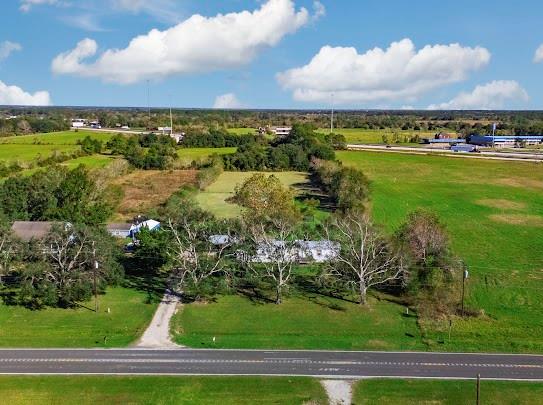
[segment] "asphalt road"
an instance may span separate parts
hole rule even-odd
[[[420,147],[399,146],[393,145],[389,146],[383,145],[359,144],[350,144],[346,146],[349,150],[372,151],[411,154],[435,154],[445,156],[476,159],[520,161],[535,162],[543,162],[543,153],[517,152],[506,152],[484,151],[479,153],[453,152],[447,149]]]
[[[478,373],[485,379],[531,380],[543,380],[543,355],[464,354],[457,353],[388,352],[296,351],[232,350],[205,350],[183,349],[167,350],[137,349],[0,349],[0,374],[122,374],[187,375],[265,375],[308,376],[337,378],[385,377],[475,378]]]

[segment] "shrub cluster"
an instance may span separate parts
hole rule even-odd
[[[337,162],[313,159],[311,170],[313,178],[319,185],[332,199],[338,209],[344,212],[351,210],[356,210],[363,211],[369,196],[369,181],[362,171],[351,167],[345,167]]]

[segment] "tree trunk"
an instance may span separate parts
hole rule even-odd
[[[367,289],[366,284],[364,280],[361,280],[359,283],[359,305],[364,306],[367,304]]]
[[[282,289],[281,285],[277,285],[276,290],[276,297],[275,304],[279,305],[280,304],[282,303]]]

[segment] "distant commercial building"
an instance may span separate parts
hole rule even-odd
[[[537,145],[543,143],[543,136],[539,135],[523,135],[519,136],[513,135],[498,135],[494,136],[490,135],[471,135],[469,139],[469,143],[473,145],[483,146],[506,147],[510,146],[527,145]]]
[[[453,145],[466,143],[466,139],[456,138],[443,138],[437,139],[427,138],[423,138],[420,143],[424,144],[439,145]]]

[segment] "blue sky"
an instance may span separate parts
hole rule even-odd
[[[213,1],[179,0],[9,0],[4,2],[0,19],[0,104],[34,104],[120,106],[146,106],[148,80],[152,106],[201,107],[299,108],[327,108],[332,101],[339,108],[489,108],[541,109],[543,104],[543,50],[536,52],[543,43],[543,2],[529,0],[488,2],[457,0],[453,2],[352,0],[229,0]],[[142,35],[139,45],[130,46],[130,40]],[[228,18],[216,16],[233,12]]]

